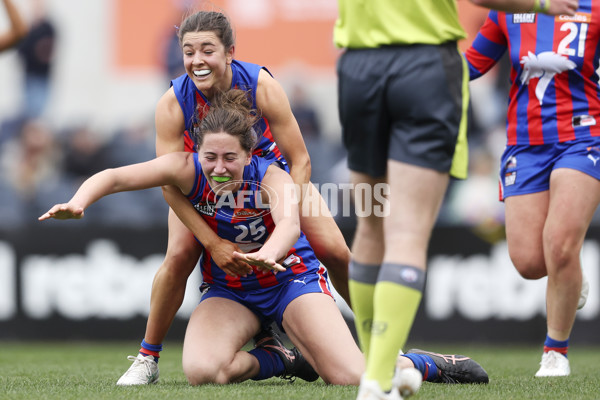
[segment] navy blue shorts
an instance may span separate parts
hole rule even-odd
[[[542,145],[521,145],[507,146],[501,159],[500,174],[500,201],[511,196],[535,193],[549,190],[550,184],[550,175],[554,169],[567,168],[579,171],[600,180],[600,137],[591,137],[593,138],[579,139],[565,142]]]
[[[253,312],[258,318],[263,327],[269,326],[272,322],[276,322],[280,330],[284,331],[282,324],[283,314],[289,303],[301,295],[309,293],[323,293],[333,297],[331,293],[327,279],[327,273],[324,267],[320,266],[317,271],[309,271],[298,275],[284,283],[272,287],[255,290],[246,291],[233,289],[217,284],[204,284],[200,287],[203,292],[200,302],[213,297],[227,298],[243,305]]]
[[[343,141],[348,153],[348,165],[351,170],[375,177],[385,176],[389,159],[448,173],[458,178],[465,178],[467,166],[466,115],[468,98],[466,65],[454,41],[439,45],[388,46],[371,49],[348,49],[340,58],[337,65],[338,81],[338,102]]]

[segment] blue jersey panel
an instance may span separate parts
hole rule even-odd
[[[253,155],[251,162],[244,170],[242,186],[236,192],[220,196],[215,195],[202,172],[197,153],[195,154],[196,178],[197,183],[187,197],[212,229],[221,237],[238,244],[243,251],[250,252],[258,249],[266,242],[275,227],[268,205],[262,204],[259,190],[266,171],[273,161]],[[260,271],[254,267],[254,273],[246,277],[236,278],[230,277],[214,263],[209,253],[206,253],[201,266],[204,281],[210,284],[216,284],[239,290],[250,290],[274,286],[291,279],[296,275],[319,267],[319,263],[305,236],[302,232],[299,238],[282,263],[288,270],[276,273]]]

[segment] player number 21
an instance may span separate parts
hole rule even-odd
[[[558,47],[558,54],[570,56],[575,56],[576,50],[569,45],[576,40],[579,32],[579,36],[577,50],[577,57],[584,57],[586,35],[587,35],[588,23],[582,23],[579,27],[576,23],[572,22],[566,22],[561,26],[560,31],[569,31],[566,37],[561,40]]]

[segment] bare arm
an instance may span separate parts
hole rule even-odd
[[[234,251],[240,251],[239,247],[235,244],[218,236],[197,212],[181,191],[174,187],[163,186],[163,194],[166,201],[186,227],[200,240],[217,265],[229,275],[234,276],[243,276],[253,271],[247,264],[233,256]],[[184,117],[172,88],[161,97],[156,108],[156,150],[157,156],[171,152],[184,150],[183,132],[185,131]]]
[[[488,8],[495,9],[500,11],[515,12],[531,12],[536,4],[536,0],[469,0],[474,4]],[[578,7],[578,0],[544,0],[550,2],[550,7],[546,14],[553,15],[574,15],[574,14]]]
[[[178,190],[188,192],[192,189],[195,173],[195,169],[191,153],[173,153],[142,163],[135,164],[113,169],[106,169],[90,177],[83,183],[69,202],[55,205],[47,212],[37,219],[44,220],[52,218],[59,219],[79,219],[83,217],[86,208],[103,197],[118,192],[139,190],[166,185],[174,185]]]
[[[286,172],[275,166],[269,166],[262,182],[262,200],[266,203],[273,199],[277,199],[271,207],[271,214],[275,227],[265,244],[256,252],[244,254],[236,253],[237,257],[264,269],[272,269],[276,271],[286,270],[279,263],[294,245],[300,236],[300,223],[297,196],[294,183],[291,178]]]
[[[155,144],[157,157],[171,152],[180,151],[184,151],[184,144],[183,133],[185,130],[184,116],[176,97],[172,87],[159,99],[155,112],[156,134],[156,140]]]
[[[13,46],[26,35],[28,30],[26,25],[19,12],[12,2],[12,0],[2,0],[5,6],[10,21],[11,29],[0,34],[0,51],[4,50]]]
[[[158,102],[155,115],[156,131],[156,152],[157,156],[176,151],[184,151],[184,144],[183,133],[185,129],[184,116],[176,97],[172,87],[161,98]],[[220,239],[217,235],[208,225],[197,212],[181,192],[175,188],[163,187],[163,194],[168,204],[175,212],[181,221],[193,232],[198,232],[198,237],[209,250],[211,246],[218,244]]]
[[[280,84],[265,71],[262,69],[259,76],[256,97],[256,103],[263,116],[268,120],[273,137],[282,153],[290,166],[290,174],[294,182],[299,185],[305,184],[309,182],[311,174],[311,167],[310,158],[307,150],[298,124],[291,110],[288,98]]]

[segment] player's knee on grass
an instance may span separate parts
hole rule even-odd
[[[194,386],[213,383],[218,384],[224,384],[229,383],[229,378],[223,369],[219,368],[214,362],[208,362],[208,360],[196,360],[189,362],[184,362],[183,369],[185,375],[189,383]]]
[[[325,383],[333,385],[350,385],[359,386],[361,377],[364,372],[364,365],[358,365],[355,363],[351,363],[354,365],[330,366],[327,368],[322,368],[318,371],[320,376]]]

